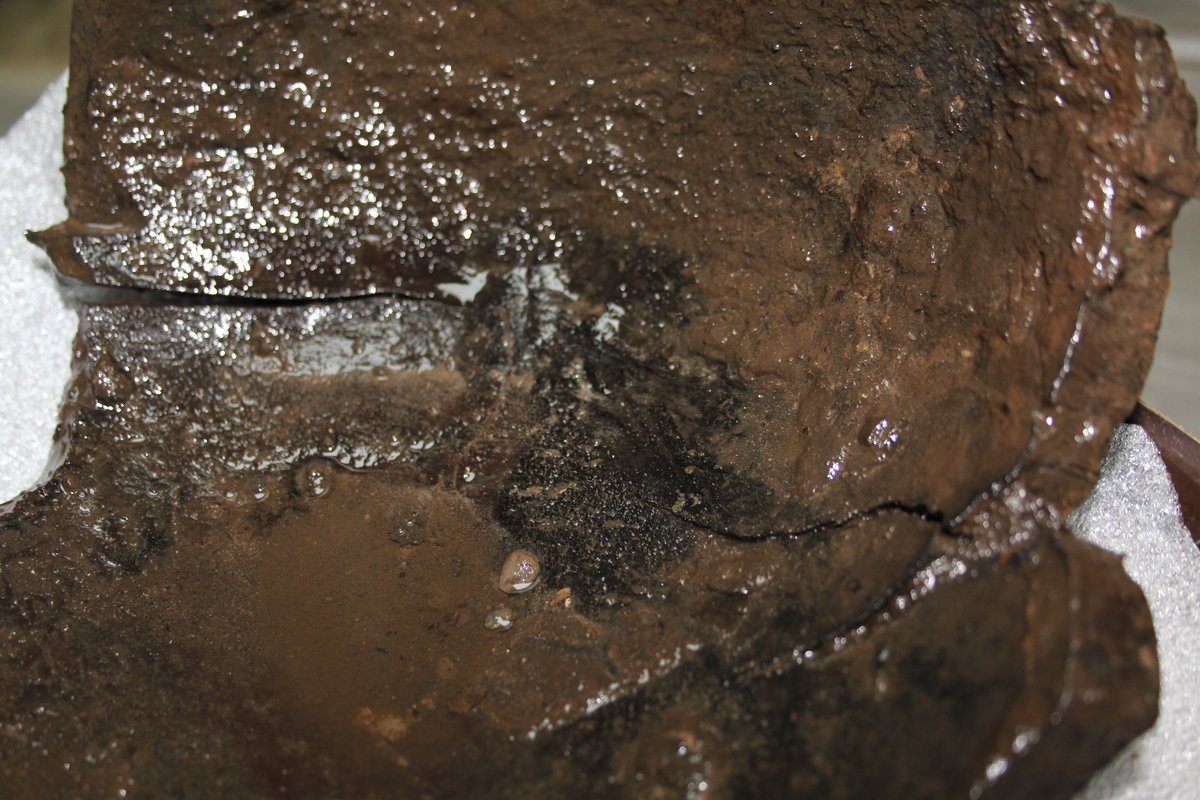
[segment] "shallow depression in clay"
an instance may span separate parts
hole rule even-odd
[[[70,220],[37,236],[64,274],[103,286],[176,292],[86,307],[60,437],[65,463],[0,520],[5,631],[14,648],[0,667],[6,775],[19,791],[100,794],[143,787],[160,794],[428,795],[1063,796],[1154,719],[1157,677],[1145,604],[1116,561],[1062,533],[1059,520],[1090,487],[1107,435],[1137,397],[1161,303],[1170,219],[1195,182],[1194,113],[1157,31],[1082,3],[959,6],[762,3],[289,4],[216,0],[197,6],[79,3],[67,123]]]

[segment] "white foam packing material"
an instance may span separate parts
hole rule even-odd
[[[1158,642],[1161,671],[1160,719],[1151,731],[1134,742],[1124,753],[1094,778],[1081,796],[1082,800],[1142,800],[1146,798],[1200,798],[1200,628],[1200,551],[1182,522],[1177,495],[1155,445],[1139,426],[1122,426],[1114,436],[1096,489],[1069,519],[1070,527],[1081,537],[1111,551],[1125,555],[1124,568],[1141,587],[1150,606]]]
[[[44,253],[24,238],[27,230],[45,228],[65,219],[63,182],[61,176],[62,110],[65,93],[65,77],[54,84],[0,142],[0,504],[37,482],[45,472],[61,399],[70,373],[70,361],[77,315],[64,304]]]
[[[1162,671],[1161,717],[1155,729],[1135,742],[1091,782],[1079,800],[1132,800],[1136,798],[1182,798],[1200,796],[1200,559],[1200,553],[1181,521],[1175,493],[1157,450],[1140,428],[1125,426],[1117,432],[1096,491],[1070,519],[1075,533],[1105,548],[1126,555],[1125,567],[1147,595],[1156,627]],[[63,186],[60,171],[65,77],[50,87],[37,104],[0,142],[0,504],[39,482],[45,471],[59,404],[70,373],[70,356],[78,316],[63,302],[44,254],[24,239],[25,231],[46,227],[64,219]]]

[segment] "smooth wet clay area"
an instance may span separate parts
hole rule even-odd
[[[1158,677],[1150,615],[1117,558],[1073,540],[1061,520],[1093,484],[1109,433],[1133,405],[1149,360],[1164,291],[1171,219],[1196,185],[1195,112],[1155,28],[1068,1],[976,7],[837,3],[300,3],[213,1],[194,5],[78,2],[67,118],[68,221],[36,236],[63,274],[101,288],[86,295],[54,473],[0,517],[0,776],[12,796],[593,797],[1066,797],[1156,717]]]

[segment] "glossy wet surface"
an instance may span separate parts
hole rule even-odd
[[[181,795],[550,793],[837,796],[1067,793],[1154,717],[1157,674],[1145,605],[1115,560],[1060,533],[1060,518],[1092,485],[1106,437],[1138,395],[1161,303],[1169,220],[1195,179],[1194,114],[1154,33],[1107,15],[999,6],[980,12],[789,5],[657,7],[548,3],[533,6],[212,4],[184,13],[166,6],[81,6],[67,127],[71,220],[40,237],[63,272],[102,284],[176,292],[87,308],[60,440],[65,461],[51,481],[10,508],[1,542],[10,655],[0,677],[10,708],[5,768],[14,786]],[[537,585],[508,594],[511,555],[537,559]],[[132,44],[123,18],[164,33]]]
[[[571,493],[517,482],[501,465],[530,445],[510,440],[520,418],[500,411],[536,390],[518,374],[492,392],[459,387],[455,425],[438,424],[434,407],[404,404],[409,389],[433,399],[438,369],[416,357],[383,369],[366,355],[421,341],[422,304],[377,300],[340,304],[335,310],[94,307],[86,316],[67,458],[52,481],[11,510],[3,538],[10,652],[2,686],[9,700],[7,777],[16,794],[81,791],[383,796],[576,790],[605,795],[692,787],[698,795],[770,794],[788,787],[820,797],[918,789],[951,794],[980,780],[983,763],[966,757],[948,769],[940,746],[979,729],[979,747],[1009,760],[1012,743],[989,732],[1012,729],[1026,743],[1077,735],[1075,716],[1093,713],[1068,701],[1052,725],[1046,715],[1086,685],[1103,708],[1104,724],[1079,726],[1087,737],[1134,731],[1154,706],[1153,639],[1137,593],[1114,560],[1030,519],[1012,521],[1010,550],[981,557],[934,522],[903,511],[880,511],[831,530],[749,543],[684,524],[654,508],[631,482],[612,498],[613,477],[571,490],[624,516],[574,530],[513,525],[504,497],[558,493],[569,521]],[[438,434],[421,442],[395,441],[371,467],[354,468],[361,431],[410,425]],[[510,553],[538,552],[540,582],[525,592],[507,595],[497,584]],[[885,748],[896,730],[915,723],[932,732],[928,739]],[[232,439],[214,421],[269,408]],[[357,340],[360,357],[334,376],[320,367]],[[388,387],[374,415],[349,400],[371,394],[358,379]],[[1118,650],[1100,666],[1063,656],[1068,649]],[[1057,768],[1014,779],[1059,785],[1070,777]],[[286,331],[265,349],[251,330]],[[670,550],[653,524],[674,519]],[[1112,668],[1122,670],[1119,695],[1109,681]],[[490,454],[463,466],[462,453]],[[487,624],[502,609],[507,628]],[[860,769],[867,752],[878,769]]]
[[[1200,204],[1185,205],[1181,222],[1175,226],[1171,260],[1172,281],[1157,345],[1155,359],[1141,398],[1194,436],[1200,433],[1200,345],[1200,331],[1195,322],[1200,316]],[[5,130],[27,110],[50,82],[66,68],[70,18],[69,3],[38,0],[9,1],[6,6],[9,17],[0,28],[0,127]],[[1200,81],[1200,25],[1187,0],[1129,0],[1114,4],[1121,13],[1143,16],[1164,26],[1183,79],[1194,96]]]

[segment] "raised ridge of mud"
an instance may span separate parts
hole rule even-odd
[[[1194,106],[1176,77],[1160,31],[1088,4],[762,3],[260,3],[77,3],[67,127],[69,221],[36,237],[69,277],[134,294],[86,305],[60,436],[62,465],[0,518],[0,773],[18,794],[467,796],[581,792],[622,796],[1064,796],[1155,719],[1158,679],[1150,614],[1116,558],[1071,539],[1060,520],[1093,484],[1107,436],[1133,405],[1148,365],[1165,287],[1170,222],[1197,182]],[[496,586],[503,561],[518,548],[537,557],[538,585],[510,597]]]

